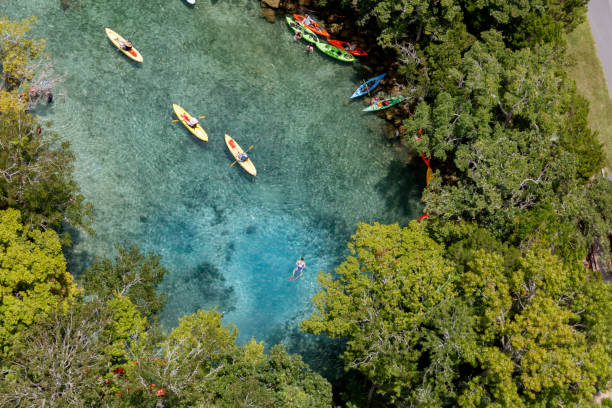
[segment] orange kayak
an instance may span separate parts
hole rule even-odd
[[[344,41],[338,40],[327,39],[327,42],[336,47],[356,56],[365,56],[368,54],[364,50],[356,46],[355,45]]]
[[[316,34],[329,37],[330,35],[325,29],[325,28],[318,23],[313,21],[313,23],[308,25],[303,25],[312,31]],[[295,20],[302,24],[304,20],[306,17],[302,15],[297,14],[293,14],[293,16]]]

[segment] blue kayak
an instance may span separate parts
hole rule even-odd
[[[351,98],[356,98],[364,95],[375,88],[386,75],[387,74],[382,74],[380,75],[375,77],[368,80],[358,87],[352,95]]]

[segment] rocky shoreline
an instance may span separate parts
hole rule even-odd
[[[334,10],[317,7],[312,0],[261,0],[261,17],[272,23],[288,14],[310,14],[318,21],[322,23],[333,38],[345,40],[356,44],[368,52],[367,57],[359,57],[365,79],[386,72],[387,76],[373,94],[362,98],[364,106],[368,106],[374,97],[381,99],[405,94],[405,86],[401,84],[395,74],[397,64],[395,55],[392,51],[382,49],[376,42],[376,36],[375,27],[365,26],[359,26],[355,23],[359,17],[358,10]],[[407,104],[403,103],[392,108],[375,113],[387,121],[386,132],[387,138],[401,143],[404,134],[401,126],[403,118],[409,113]],[[392,61],[390,65],[383,62]],[[360,85],[356,83],[355,88]]]

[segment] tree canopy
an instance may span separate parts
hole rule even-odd
[[[549,246],[537,239],[522,252],[496,241],[491,234],[471,224],[439,223],[437,230],[429,231],[414,222],[408,227],[360,224],[349,245],[351,254],[336,270],[336,277],[323,273],[318,278],[323,289],[315,297],[316,312],[302,324],[302,328],[311,332],[347,338],[347,349],[343,356],[347,369],[358,369],[372,382],[372,388],[386,401],[397,406],[525,407],[554,406],[584,406],[612,376],[611,332],[612,326],[612,288],[597,274],[576,263],[566,264],[551,252]],[[441,245],[452,241],[453,247],[446,249]],[[429,237],[430,232],[440,243]]]
[[[64,304],[79,294],[73,280],[72,275],[66,271],[66,263],[58,236],[54,231],[28,230],[21,222],[19,211],[12,209],[0,211],[0,355],[8,354],[21,331],[34,324],[51,312],[59,304]]]
[[[168,271],[160,264],[161,256],[152,253],[142,254],[136,246],[126,247],[116,246],[117,254],[114,260],[103,258],[99,258],[94,261],[91,267],[84,272],[81,278],[85,291],[90,294],[95,295],[104,300],[108,300],[116,296],[127,296],[137,307],[140,312],[146,316],[152,316],[164,306],[166,299],[166,294],[157,292],[157,287]]]

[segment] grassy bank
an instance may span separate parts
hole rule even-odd
[[[612,169],[612,100],[609,95],[608,90],[601,63],[598,56],[588,20],[567,36],[568,48],[568,53],[575,64],[568,70],[570,75],[576,82],[579,92],[590,101],[590,111],[588,119],[590,127],[599,132],[599,140],[603,144],[607,157],[607,166]]]

